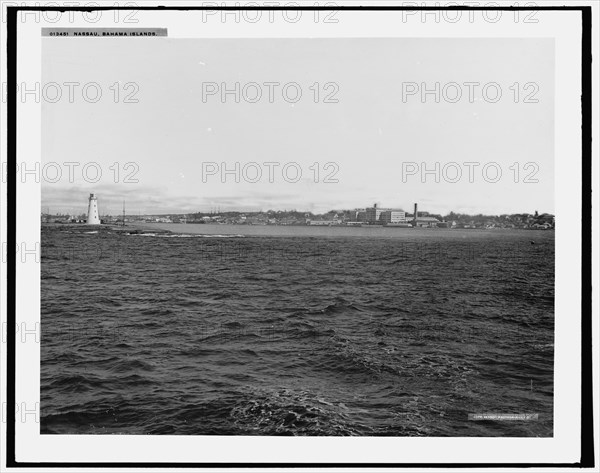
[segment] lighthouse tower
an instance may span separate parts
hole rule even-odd
[[[97,199],[94,193],[91,193],[89,199],[88,211],[87,224],[94,225],[98,225],[101,223],[99,217]]]

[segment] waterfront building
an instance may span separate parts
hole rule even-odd
[[[416,221],[416,226],[421,227],[437,227],[440,222],[438,218],[426,216],[417,216]]]
[[[340,225],[340,221],[338,220],[308,220],[308,224],[312,226],[323,226]]]
[[[401,223],[406,223],[406,212],[399,210],[385,210],[380,213],[379,220],[383,225]]]
[[[378,223],[382,212],[388,209],[382,209],[377,207],[377,203],[376,205],[375,203],[373,207],[369,207],[365,209],[366,217],[366,222],[370,224],[374,224]]]

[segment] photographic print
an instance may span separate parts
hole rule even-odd
[[[8,8],[9,82],[18,86],[8,89],[8,196],[15,228],[8,233],[8,300],[17,330],[7,332],[8,399],[7,436],[11,464],[95,467],[245,467],[589,465],[588,441],[591,430],[591,268],[589,261],[591,148],[589,8],[379,6],[335,5],[103,5],[99,6]]]
[[[41,427],[43,433],[124,434],[442,436],[552,436],[554,308],[553,105],[553,41],[544,39],[194,39],[46,36],[42,39],[44,83],[57,84],[62,99],[42,106],[43,172],[62,174],[58,182],[42,182],[42,342]],[[62,87],[69,79],[74,82],[72,103]],[[62,167],[71,163],[72,183]]]

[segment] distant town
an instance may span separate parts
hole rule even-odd
[[[438,228],[481,229],[507,228],[511,229],[555,229],[555,216],[547,213],[540,214],[536,211],[532,214],[528,213],[493,215],[473,215],[451,212],[446,215],[436,214],[419,210],[415,203],[412,214],[401,209],[381,208],[375,204],[369,207],[351,210],[332,210],[323,214],[317,214],[293,210],[274,210],[251,212],[241,212],[233,211],[221,212],[217,210],[184,214],[134,215],[124,213],[120,215],[94,215],[93,223],[116,225],[143,223],[206,224],[239,225],[364,226],[379,226],[409,228],[416,227]],[[52,215],[48,210],[40,216],[42,223],[66,224],[71,223],[90,223],[89,217],[92,210],[88,210],[88,214],[73,215],[61,214]],[[96,196],[90,195],[90,202],[94,203],[93,212],[97,212]]]

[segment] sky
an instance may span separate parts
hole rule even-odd
[[[421,210],[443,214],[454,212],[474,214],[554,212],[554,44],[552,39],[456,39],[434,38],[247,39],[67,38],[43,37],[42,83],[57,83],[63,95],[55,101],[53,88],[47,88],[51,100],[42,100],[42,166],[57,162],[63,171],[59,182],[42,181],[42,211],[76,213],[86,212],[89,193],[96,193],[101,214],[119,214],[125,201],[127,213],[150,214],[219,211],[299,210],[319,213],[331,210],[362,208],[373,205],[410,211],[415,201]],[[233,93],[220,97],[223,86],[232,90],[240,83],[239,103]],[[421,97],[423,87],[433,90],[439,82],[439,103],[434,93]],[[68,98],[68,82],[77,82],[72,101]],[[65,162],[78,163],[70,180]],[[83,84],[98,83],[88,88],[87,101],[82,94]],[[103,171],[100,179],[93,183],[96,167]],[[96,89],[102,90],[102,97],[92,104]],[[82,167],[87,163],[88,175],[86,180]],[[290,84],[284,97],[283,84]],[[303,93],[295,102],[296,90]],[[258,88],[263,96],[255,100]]]

